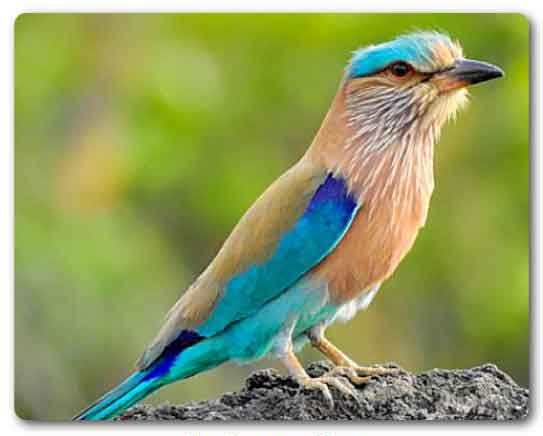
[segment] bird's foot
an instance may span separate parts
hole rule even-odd
[[[358,397],[355,389],[354,389],[342,380],[331,375],[326,374],[322,376],[314,378],[303,378],[297,381],[303,388],[311,390],[320,390],[331,408],[334,408],[334,401],[330,391],[329,386],[333,386],[345,395],[353,397],[354,399],[358,401]]]
[[[397,375],[401,372],[396,368],[374,367],[357,366],[336,366],[325,375],[330,377],[341,376],[348,378],[351,383],[356,386],[366,384],[372,376],[379,375]]]

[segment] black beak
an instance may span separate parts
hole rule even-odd
[[[478,61],[467,59],[461,59],[456,62],[453,68],[445,72],[445,75],[449,76],[449,78],[462,83],[465,85],[471,85],[490,80],[504,76],[503,70],[496,66],[485,62]]]
[[[504,72],[497,66],[484,62],[467,59],[461,59],[456,61],[452,67],[443,71],[437,73],[432,77],[432,81],[436,84],[440,91],[444,93],[478,83],[504,76]]]

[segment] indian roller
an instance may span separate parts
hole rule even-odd
[[[336,321],[348,321],[359,311],[368,307],[383,282],[389,278],[412,246],[420,229],[425,223],[434,185],[433,148],[443,126],[467,101],[467,86],[503,76],[503,71],[494,65],[465,58],[459,43],[443,33],[424,31],[400,36],[389,42],[369,46],[356,51],[348,64],[330,108],[312,143],[302,158],[270,185],[242,217],[212,261],[169,311],[162,327],[142,355],[133,374],[74,418],[78,420],[104,420],[113,418],[161,387],[213,368],[227,361],[250,362],[269,355],[277,358],[302,387],[320,390],[328,401],[332,402],[329,385],[348,395],[353,393],[352,384],[365,383],[370,376],[395,373],[393,368],[360,366],[326,338],[325,329]],[[294,353],[308,343],[323,353],[336,367],[317,379],[308,375]]]

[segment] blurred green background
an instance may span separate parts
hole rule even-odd
[[[237,220],[264,188],[302,155],[318,128],[339,83],[345,65],[354,49],[415,29],[443,29],[462,42],[467,56],[499,64],[506,72],[506,78],[472,89],[472,102],[456,123],[446,127],[436,150],[436,187],[428,220],[414,248],[368,310],[346,325],[330,327],[328,336],[361,363],[395,361],[413,372],[436,367],[469,367],[489,361],[497,364],[523,385],[528,385],[529,311],[529,24],[522,15],[467,14],[133,15],[28,15],[19,16],[15,26],[15,261],[15,408],[20,417],[44,420],[67,419],[126,376],[141,351],[157,330],[166,311],[212,258]],[[272,360],[248,367],[229,365],[166,388],[147,401],[183,401],[208,398],[238,387],[253,368],[275,365]],[[305,363],[321,357],[307,347],[301,355]]]

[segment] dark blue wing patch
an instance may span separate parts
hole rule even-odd
[[[142,381],[160,377],[167,373],[175,360],[184,350],[200,342],[205,338],[194,331],[190,330],[183,330],[178,335],[171,343],[167,345],[159,357],[155,362],[148,370],[149,371],[145,376]]]

